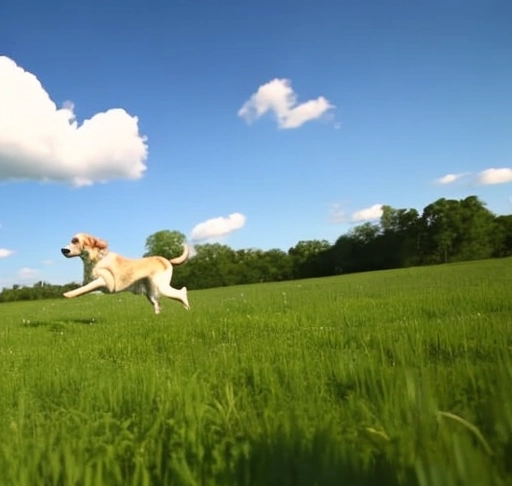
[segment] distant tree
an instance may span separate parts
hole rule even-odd
[[[495,238],[496,218],[494,214],[486,208],[485,204],[476,196],[470,196],[460,201],[461,223],[460,232],[457,236],[457,249],[456,260],[468,260],[484,258],[488,258],[492,256],[495,246]]]
[[[358,271],[359,267],[356,251],[358,245],[352,235],[348,234],[344,234],[338,238],[332,248],[333,260],[333,273],[335,274],[350,273]]]
[[[504,215],[496,217],[495,221],[495,228],[494,237],[495,235],[493,254],[494,257],[503,257],[512,256],[512,215]]]
[[[382,215],[380,220],[381,232],[379,236],[379,245],[380,251],[383,255],[383,268],[398,268],[412,265],[418,263],[419,259],[420,235],[419,231],[420,227],[420,218],[417,209],[396,209],[386,205],[382,207]]]
[[[239,267],[235,259],[235,252],[229,246],[217,243],[207,243],[195,246],[195,255],[189,262],[182,273],[189,278],[187,285],[191,288],[205,288],[232,285],[239,283],[239,272],[238,274]]]
[[[460,232],[461,222],[461,214],[458,201],[441,198],[425,207],[421,219],[421,227],[422,249],[424,263],[446,263],[456,252],[456,237]]]
[[[286,252],[278,249],[271,249],[266,251],[254,249],[248,250],[238,250],[236,255],[244,255],[241,259],[246,276],[245,283],[254,282],[252,283],[288,280],[292,277],[292,260]]]
[[[144,256],[161,256],[169,259],[180,255],[183,251],[182,245],[185,241],[185,235],[179,231],[161,230],[151,235],[146,239]]]
[[[367,222],[353,228],[349,233],[354,239],[356,241],[359,243],[367,244],[376,239],[381,231],[380,225],[368,222]]]
[[[307,278],[319,276],[323,273],[319,270],[321,265],[321,259],[320,255],[329,250],[331,246],[329,242],[325,240],[303,240],[298,242],[295,246],[289,249],[288,253],[292,260],[294,278]]]
[[[261,255],[261,259],[258,261],[258,265],[261,270],[263,281],[280,281],[292,279],[293,264],[288,254],[280,249],[271,249],[266,251]]]
[[[35,300],[51,298],[61,298],[63,293],[79,286],[77,283],[71,283],[64,285],[53,285],[43,281],[39,281],[31,287],[27,286],[13,285],[12,288],[3,288],[0,294],[0,303],[5,302],[31,300]]]
[[[384,204],[382,208],[382,215],[380,221],[381,229],[383,233],[390,232],[398,234],[403,234],[415,229],[418,225],[419,215],[417,209],[396,209]]]
[[[380,249],[382,231],[380,225],[371,222],[367,222],[353,228],[347,235],[351,238],[353,243],[352,250],[352,254],[354,271],[367,271],[377,269],[385,268],[385,263],[386,256]]]
[[[495,215],[487,209],[484,203],[475,196],[470,196],[460,201],[441,198],[425,207],[421,220],[423,263],[435,263],[453,261],[459,261],[491,257],[495,247],[494,239]]]

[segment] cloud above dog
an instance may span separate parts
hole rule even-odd
[[[492,185],[503,184],[512,182],[512,168],[506,167],[500,168],[490,168],[480,171],[475,175],[471,175],[471,173],[467,173],[447,174],[435,180],[435,182],[440,185],[448,185],[464,179],[470,180],[472,184],[481,185]]]
[[[326,98],[322,96],[302,103],[298,103],[296,94],[291,85],[291,81],[287,79],[280,79],[276,78],[260,86],[256,92],[245,102],[238,112],[238,116],[245,120],[249,124],[260,118],[264,115],[269,112],[273,113],[277,121],[278,127],[282,129],[293,129],[302,126],[304,123],[324,117],[329,111],[335,108]]]
[[[464,177],[465,173],[461,173],[453,174],[455,173],[450,173],[438,178],[435,182],[440,185],[445,185],[452,184]]]
[[[375,204],[370,207],[359,210],[355,212],[351,215],[351,221],[354,222],[370,221],[379,219],[382,215],[383,211],[382,210],[382,204]]]
[[[0,248],[0,258],[5,258],[11,256],[14,252],[14,251],[4,248]]]
[[[138,119],[120,108],[110,109],[96,114],[79,124],[74,113],[74,104],[66,100],[59,109],[36,76],[25,70],[8,57],[0,56],[0,145],[0,180],[30,180],[59,182],[76,186],[84,186],[116,179],[136,180],[142,177],[146,169],[147,149],[146,138],[139,133]]]
[[[195,242],[203,242],[224,237],[237,230],[242,228],[246,222],[246,216],[240,213],[236,212],[226,217],[216,217],[200,223],[193,228],[190,235],[190,239]]]
[[[477,177],[477,182],[482,185],[490,185],[507,183],[512,182],[512,168],[489,168],[479,173]]]

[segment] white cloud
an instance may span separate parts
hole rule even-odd
[[[247,123],[251,123],[270,111],[276,116],[279,128],[288,129],[297,128],[309,121],[320,118],[335,107],[327,99],[322,96],[297,105],[297,96],[291,86],[291,81],[287,79],[277,79],[277,78],[259,87],[257,91],[245,102],[238,112],[238,116],[244,119]]]
[[[487,185],[500,184],[505,183],[512,182],[512,168],[490,168],[480,172],[477,177],[477,182],[482,185]]]
[[[11,250],[3,248],[0,248],[0,258],[5,258],[13,254],[14,252]]]
[[[379,219],[382,215],[382,204],[374,204],[373,206],[354,212],[351,217],[352,222],[357,222],[374,220]]]
[[[463,173],[459,173],[457,174],[447,174],[444,176],[437,179],[436,182],[441,185],[446,185],[451,184],[462,178],[465,174]]]
[[[35,279],[40,275],[40,271],[39,270],[27,267],[24,267],[19,270],[17,275],[19,279],[26,281],[26,280],[30,280]]]
[[[221,217],[213,218],[198,224],[191,230],[191,240],[196,241],[201,241],[225,236],[243,227],[246,221],[246,217],[240,213],[233,213],[226,217]]]
[[[335,202],[337,203],[332,203],[329,209],[329,223],[333,224],[337,224],[344,223],[346,220],[346,214],[341,204],[342,203]]]
[[[36,76],[18,66],[14,61],[5,56],[0,56],[0,152],[0,180],[23,180],[56,181],[81,186],[116,179],[139,179],[146,169],[147,148],[146,138],[139,133],[138,119],[120,108],[110,109],[96,114],[79,125],[73,111],[73,104],[67,100],[58,109]]]

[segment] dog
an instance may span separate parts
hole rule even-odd
[[[154,256],[137,259],[129,259],[109,251],[107,242],[85,233],[77,233],[71,240],[70,244],[61,249],[61,253],[67,258],[79,257],[84,263],[84,273],[83,286],[63,294],[64,298],[74,298],[98,290],[109,293],[116,293],[126,291],[144,295],[153,306],[155,314],[159,314],[161,310],[158,297],[164,296],[181,302],[186,310],[190,309],[187,293],[187,288],[176,289],[170,286],[173,270],[173,265],[180,265],[188,259],[189,253],[188,245],[183,244],[184,249],[181,255],[169,260],[163,257]]]

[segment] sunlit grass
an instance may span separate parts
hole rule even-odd
[[[333,278],[207,290],[190,293],[192,309],[189,313],[173,302],[166,302],[161,316],[155,316],[145,299],[125,294],[111,296],[93,295],[79,299],[1,304],[0,345],[0,485],[252,485],[512,485],[512,326],[512,259],[462,264],[342,276]]]

